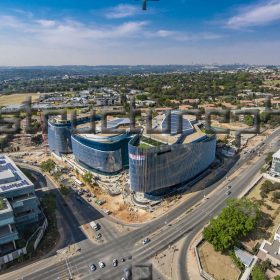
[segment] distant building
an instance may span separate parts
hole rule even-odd
[[[280,176],[280,150],[279,150],[274,154],[273,155],[273,159],[272,163],[271,172],[273,175]]]
[[[103,97],[101,98],[95,98],[96,106],[111,106],[120,105],[120,98],[118,97]]]
[[[137,100],[135,103],[137,107],[148,107],[155,106],[156,104],[156,102],[152,100],[145,100],[143,101]]]
[[[20,237],[20,232],[37,223],[44,217],[40,209],[40,204],[35,192],[33,183],[29,180],[10,158],[2,154],[0,157],[0,257],[9,253],[17,249],[16,242]]]

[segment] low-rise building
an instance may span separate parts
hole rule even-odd
[[[20,237],[19,233],[25,231],[27,228],[43,219],[43,215],[40,209],[40,204],[35,192],[34,185],[15,164],[10,158],[2,154],[0,157],[0,257],[16,249],[16,242]]]

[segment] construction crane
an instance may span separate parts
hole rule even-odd
[[[142,8],[145,12],[147,9],[147,2],[150,1],[160,1],[158,0],[141,0],[142,2]],[[140,1],[138,0],[137,0],[135,1]]]

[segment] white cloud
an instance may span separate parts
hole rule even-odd
[[[52,27],[56,25],[56,21],[52,20],[47,20],[44,19],[40,20],[35,21],[43,27]]]
[[[238,15],[232,17],[227,21],[226,26],[235,29],[264,25],[280,20],[280,0],[273,0],[271,1],[265,1],[257,5],[248,6],[240,11]]]
[[[221,35],[213,33],[192,33],[182,32],[171,30],[163,30],[163,29],[155,32],[150,36],[153,36],[163,38],[167,38],[178,41],[189,41],[208,40],[213,40],[221,38]]]
[[[139,8],[136,7],[136,6],[124,4],[121,4],[108,10],[106,14],[105,13],[106,18],[111,19],[118,19],[135,16],[138,12],[139,14]]]
[[[127,21],[116,24],[111,24],[105,23],[101,24],[71,20],[63,18],[55,20],[49,17],[41,18],[19,16],[0,15],[0,53],[6,53],[0,60],[0,65],[48,65],[71,64],[89,64],[93,65],[100,64],[139,64],[147,62],[146,58],[143,54],[143,49],[151,49],[155,50],[149,58],[152,63],[159,63],[161,60],[156,60],[158,49],[166,50],[167,46],[178,45],[179,41],[181,46],[188,46],[182,42],[215,39],[219,35],[204,33],[190,33],[153,27],[151,22],[145,21]],[[166,60],[164,55],[161,58],[163,64]]]
[[[6,15],[1,15],[0,18],[0,28],[7,28],[20,29],[22,27],[23,23],[15,17],[14,16]]]
[[[85,24],[81,22],[67,19],[65,20],[35,19],[24,19],[20,17],[16,17],[7,15],[0,15],[0,36],[2,30],[10,30],[9,35],[13,35],[13,29],[18,35],[13,39],[18,40],[30,35],[32,39],[46,43],[50,45],[53,44],[59,44],[68,46],[71,45],[81,45],[86,42],[93,43],[103,40],[108,40],[113,41],[122,38],[133,38],[141,35],[145,32],[144,27],[148,25],[148,21],[130,21],[115,25],[107,25]]]

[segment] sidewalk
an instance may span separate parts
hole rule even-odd
[[[202,229],[193,239],[191,242],[191,244],[187,251],[187,263],[186,263],[188,274],[190,280],[204,280],[204,279],[200,274],[196,256],[195,251],[195,247],[198,240],[202,238]]]

